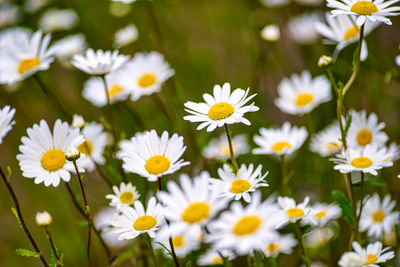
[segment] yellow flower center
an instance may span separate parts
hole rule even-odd
[[[177,236],[173,238],[172,239],[173,246],[176,248],[180,248],[184,246],[184,239],[182,235],[178,236]]]
[[[268,244],[265,250],[270,253],[274,253],[278,250],[279,246],[277,243],[272,243]]]
[[[230,192],[237,194],[242,193],[248,190],[251,186],[251,184],[246,180],[242,179],[238,179],[234,181],[233,180],[230,190]]]
[[[385,213],[381,210],[378,210],[372,213],[372,220],[377,223],[380,223],[384,221],[385,217]]]
[[[352,5],[351,10],[353,12],[360,15],[371,15],[374,13],[378,12],[378,9],[376,5],[370,1],[358,1]]]
[[[357,142],[360,146],[366,146],[366,145],[371,143],[372,139],[372,134],[370,130],[368,129],[361,129],[357,134],[356,138]]]
[[[121,194],[119,198],[120,198],[121,203],[126,204],[131,204],[133,201],[134,197],[132,192],[125,192]]]
[[[301,107],[305,106],[309,104],[313,101],[314,97],[312,94],[306,93],[302,93],[304,94],[299,94],[296,99],[296,105]]]
[[[156,155],[158,156],[153,156],[151,157],[146,161],[145,168],[150,174],[157,175],[162,173],[168,170],[170,166],[170,162],[167,157],[160,155]]]
[[[337,151],[341,146],[341,144],[332,142],[330,142],[326,144],[326,150],[329,152]]]
[[[156,76],[153,74],[149,73],[145,73],[139,78],[138,83],[140,87],[145,88],[154,85],[156,82]]]
[[[123,92],[123,88],[117,85],[114,85],[108,89],[108,92],[110,99],[114,99],[119,93]]]
[[[235,235],[240,236],[248,235],[253,233],[256,232],[261,225],[262,221],[261,220],[258,216],[247,216],[242,218],[234,225],[233,232]]]
[[[223,262],[221,258],[222,257],[215,257],[212,259],[212,263],[217,264],[222,264]]]
[[[60,169],[65,165],[66,159],[64,152],[58,149],[53,149],[49,150],[45,153],[44,154],[41,159],[41,164],[43,168],[50,172],[59,170]]]
[[[93,150],[93,146],[92,142],[88,141],[90,140],[85,140],[84,142],[77,147],[77,149],[81,154],[85,154],[86,156],[90,156]]]
[[[282,152],[286,147],[288,148],[292,148],[291,144],[287,142],[279,142],[275,143],[272,147],[272,150],[276,152]]]
[[[202,221],[208,217],[210,212],[210,207],[207,203],[203,202],[194,202],[196,203],[191,203],[185,210],[182,215],[182,219],[186,222],[190,224],[198,223]]]
[[[229,145],[225,145],[220,148],[220,153],[224,156],[229,156],[230,154],[230,150]],[[232,144],[232,146],[234,154],[235,154],[236,149],[234,144]]]
[[[346,31],[344,35],[344,39],[347,41],[358,36],[359,30],[361,30],[357,27],[354,27],[354,26],[350,28]]]
[[[351,165],[357,168],[366,168],[370,167],[373,163],[369,158],[365,157],[357,157],[351,161]]]
[[[378,259],[376,256],[377,255],[371,254],[367,254],[368,259],[362,264],[365,266],[375,263]]]
[[[213,120],[220,120],[225,119],[232,115],[234,112],[234,107],[230,104],[225,102],[221,102],[216,104],[215,104],[209,109],[208,114],[209,118]]]
[[[305,214],[304,213],[303,209],[297,208],[291,208],[287,210],[286,209],[286,213],[287,215],[290,219],[294,217],[300,218],[301,217]]]
[[[154,227],[157,223],[157,221],[153,216],[149,215],[143,215],[145,216],[141,216],[136,219],[133,225],[133,228],[138,231],[143,231],[148,230]]]
[[[326,211],[323,211],[319,212],[314,215],[315,219],[320,220],[326,217],[327,213]]]
[[[24,59],[20,61],[18,68],[18,73],[21,75],[28,71],[29,71],[40,65],[40,59],[36,57],[34,58]]]

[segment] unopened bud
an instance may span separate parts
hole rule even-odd
[[[70,161],[74,161],[80,158],[80,153],[76,148],[72,148],[69,150],[68,151],[66,155],[66,159]]]
[[[83,117],[81,115],[75,114],[73,115],[72,126],[73,128],[77,128],[79,129],[84,127],[85,126],[85,122]]]
[[[279,40],[280,38],[280,31],[278,26],[274,24],[272,24],[264,27],[261,31],[261,37],[265,40],[271,42],[275,42]]]
[[[51,224],[52,222],[52,217],[47,211],[43,211],[41,212],[37,212],[35,218],[36,223],[37,225],[42,227],[43,226],[47,226]]]
[[[324,55],[320,57],[318,61],[318,66],[322,68],[330,66],[333,62],[333,61],[332,57]]]

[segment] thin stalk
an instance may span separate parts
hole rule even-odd
[[[171,115],[169,110],[167,107],[159,94],[160,93],[156,93],[152,95],[152,99],[157,107],[159,107],[159,108],[161,111],[170,122],[173,123],[174,121],[173,115]]]
[[[150,236],[146,233],[145,235],[149,245],[151,253],[155,266],[158,267],[158,265],[155,253],[154,254],[154,249],[152,244]]]
[[[43,256],[40,250],[32,236],[27,227],[22,215],[19,203],[13,189],[1,167],[0,168],[0,175],[2,178],[14,203],[17,214],[22,227],[25,233],[32,245],[35,251],[35,252],[39,254],[40,259],[44,266],[48,267],[49,265]]]
[[[364,181],[365,177],[364,176],[364,172],[361,172],[361,176],[360,193],[360,205],[359,210],[355,227],[356,227],[356,236],[359,242],[360,235],[359,230],[359,224],[363,208],[364,202]]]
[[[247,265],[248,267],[252,267],[252,260],[250,254],[248,254],[247,257]]]
[[[113,150],[114,152],[116,145],[118,142],[115,126],[113,118],[112,108],[110,100],[110,95],[109,95],[107,82],[105,76],[106,75],[101,75],[102,80],[103,80],[105,91],[107,102],[108,115],[108,119],[110,124],[111,129],[110,130],[113,136],[114,141]]]
[[[57,261],[56,265],[59,266],[61,266],[60,261],[60,259],[56,248],[50,232],[46,226],[45,228],[46,236],[49,241],[49,242],[51,246],[51,248],[54,254]]]
[[[224,124],[224,126],[226,134],[228,141],[230,153],[231,161],[233,166],[235,170],[235,173],[237,173],[239,169],[235,157],[233,149],[232,140],[231,132],[230,131],[227,124]]]
[[[281,179],[281,194],[283,197],[286,193],[287,186],[286,175],[286,164],[285,155],[281,155],[280,158],[280,163],[281,171],[280,169]]]
[[[305,244],[304,246],[303,236],[298,222],[294,223],[296,235],[298,239],[301,251],[302,259],[304,263],[307,267],[310,267],[310,263],[306,253]]]
[[[82,195],[84,207],[84,210],[87,217],[88,225],[88,236],[87,245],[86,254],[88,265],[89,267],[91,266],[90,257],[90,250],[91,238],[92,222],[89,205],[88,204],[84,187],[83,185],[81,176],[79,172],[78,167],[76,163],[76,160],[72,160],[78,179]]]

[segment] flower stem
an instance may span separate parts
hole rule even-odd
[[[281,171],[280,169],[281,175],[281,194],[283,197],[286,193],[287,186],[286,175],[286,166],[285,155],[281,155],[280,159],[280,163]]]
[[[158,265],[155,253],[154,254],[154,249],[152,244],[150,236],[146,233],[145,235],[149,245],[151,253],[155,266],[158,267]]]
[[[20,206],[14,191],[5,174],[1,168],[0,166],[0,175],[2,178],[14,203],[18,218],[23,229],[25,233],[32,245],[36,253],[38,253],[40,258],[44,266],[49,267],[49,265],[43,256],[40,250],[32,236],[27,227],[23,218],[21,211]]]
[[[50,232],[47,227],[46,228],[45,226],[46,236],[49,241],[53,252],[57,261],[56,266],[61,266],[60,259],[56,248],[54,243]]]
[[[310,262],[307,256],[302,233],[298,222],[297,222],[293,225],[295,226],[295,230],[299,243],[301,252],[301,256],[304,263],[307,267],[310,267]]]
[[[230,153],[231,161],[233,166],[235,170],[235,173],[237,173],[239,169],[235,157],[233,149],[232,140],[231,132],[230,131],[227,124],[224,124],[224,126],[226,134],[228,141]]]
[[[363,208],[364,202],[364,181],[365,177],[364,176],[364,172],[361,172],[360,192],[360,205],[358,214],[355,227],[356,227],[356,231],[357,235],[356,237],[359,242],[360,240],[359,241],[360,236],[359,229],[359,224]]]
[[[109,95],[107,82],[105,76],[107,75],[101,75],[101,77],[104,83],[105,92],[107,101],[108,117],[108,118],[110,125],[110,130],[112,134],[114,140],[113,145],[113,149],[112,149],[114,152],[117,142],[118,144],[118,140],[117,136],[114,122],[113,118],[112,107],[110,101],[110,95]]]

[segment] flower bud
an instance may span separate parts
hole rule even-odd
[[[279,40],[280,38],[280,31],[278,26],[274,24],[270,24],[272,25],[268,25],[263,28],[260,34],[263,39],[270,42],[275,42]]]
[[[330,66],[333,62],[333,61],[332,57],[324,55],[320,57],[318,61],[318,66],[322,68]]]
[[[47,226],[51,224],[52,222],[52,217],[47,211],[43,211],[41,212],[37,212],[35,218],[36,223],[37,225],[42,227],[43,226]]]
[[[75,114],[73,116],[72,127],[75,128],[79,128],[79,129],[84,127],[85,126],[85,122],[83,117],[81,115]]]
[[[76,148],[72,148],[68,150],[66,155],[66,159],[70,161],[74,161],[80,158],[80,153]]]

